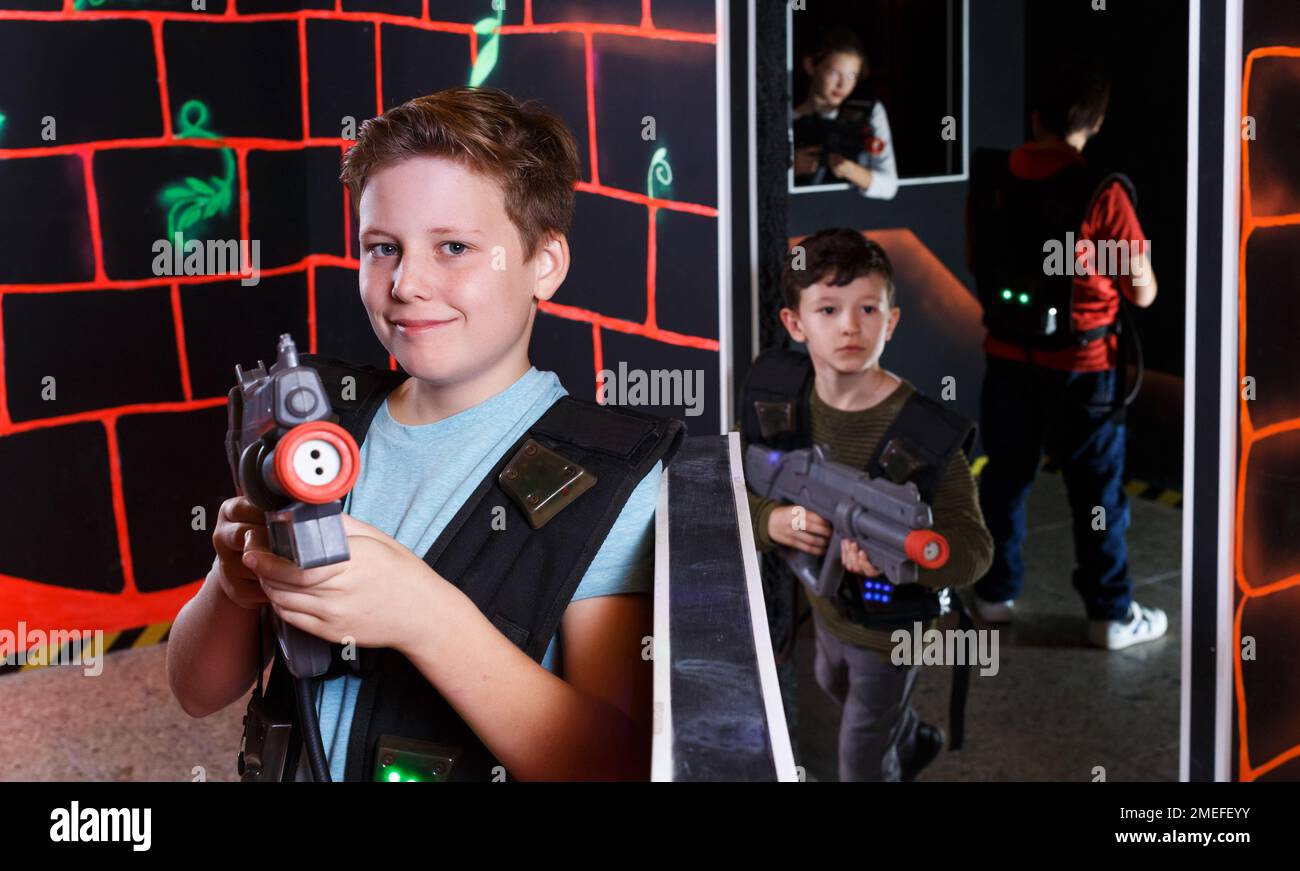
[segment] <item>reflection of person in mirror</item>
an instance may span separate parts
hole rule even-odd
[[[796,186],[832,184],[842,181],[854,185],[864,197],[892,200],[896,193],[898,184],[894,152],[887,115],[881,101],[848,99],[866,73],[867,61],[864,45],[855,34],[842,28],[833,28],[822,33],[815,52],[802,56],[801,63],[810,80],[807,99],[791,111],[791,127],[794,139],[794,173]]]

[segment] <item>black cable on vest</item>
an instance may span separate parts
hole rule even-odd
[[[1135,378],[1132,388],[1121,400],[1121,408],[1126,408],[1133,403],[1139,392],[1144,378],[1144,358],[1140,339],[1132,313],[1121,293],[1120,297],[1118,317],[1121,323],[1123,333],[1129,337],[1135,355]],[[1127,358],[1123,365],[1127,368]]]
[[[310,679],[295,679],[294,684],[304,749],[307,755],[314,782],[332,782],[324,750],[315,704],[315,681]]]

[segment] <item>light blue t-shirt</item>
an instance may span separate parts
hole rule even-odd
[[[504,454],[566,391],[554,373],[531,368],[508,388],[473,407],[439,421],[419,426],[401,425],[390,416],[386,401],[377,411],[361,446],[359,478],[344,504],[345,512],[378,528],[421,558]],[[577,588],[573,600],[624,593],[650,593],[653,585],[654,515],[662,464],[658,462],[636,486]],[[321,682],[317,705],[322,737],[333,781],[343,781],[348,739],[361,678],[351,674]],[[562,677],[561,640],[558,630],[545,652],[542,666]],[[304,758],[298,767],[298,779],[310,778]]]

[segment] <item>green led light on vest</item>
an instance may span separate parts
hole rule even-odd
[[[1027,293],[1021,293],[1018,298],[1021,304],[1028,304],[1030,297]]]
[[[423,782],[423,778],[414,772],[407,772],[395,767],[391,767],[383,777],[388,782]]]
[[[1011,288],[1005,286],[1002,290],[1002,299],[1011,299]]]

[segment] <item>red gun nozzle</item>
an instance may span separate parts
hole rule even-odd
[[[324,504],[341,498],[351,490],[359,474],[359,449],[351,435],[339,425],[328,421],[314,421],[293,427],[277,444],[274,451],[273,468],[280,489],[291,498],[307,504]]]
[[[949,554],[949,544],[942,535],[929,529],[911,531],[904,540],[904,550],[907,557],[921,567],[931,569],[939,568],[947,562]]]

